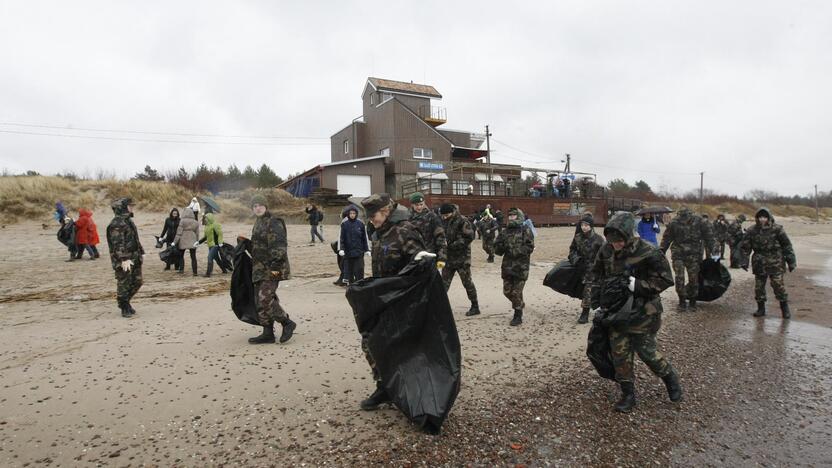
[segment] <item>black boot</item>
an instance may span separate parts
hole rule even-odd
[[[757,311],[752,315],[755,317],[762,317],[766,315],[765,301],[758,301],[757,304]]]
[[[624,413],[629,413],[636,404],[636,400],[634,387],[634,383],[630,382],[621,382],[620,385],[622,393],[620,400],[616,403],[615,408],[616,411]]]
[[[521,309],[514,309],[514,315],[510,323],[510,326],[518,326],[522,324],[522,320],[523,310]]]
[[[696,309],[697,305],[697,301],[694,299],[692,299],[688,301],[689,303],[689,308],[692,309]]]
[[[132,305],[131,305],[129,301],[126,304],[128,310],[131,316],[136,314],[136,312]]]
[[[680,298],[679,301],[678,309],[681,311],[687,310],[687,303],[686,299],[682,298]]]
[[[379,381],[376,389],[366,400],[361,401],[360,406],[362,410],[368,411],[377,409],[381,404],[385,403],[389,403],[391,400],[388,394]]]
[[[468,316],[480,315],[480,312],[477,301],[472,301],[471,306],[465,315]]]
[[[487,261],[489,263],[494,263],[494,255],[492,254],[488,256]]]
[[[119,307],[121,314],[122,317],[126,318],[130,318],[132,316],[128,307],[125,303],[119,302]]]
[[[588,323],[589,309],[590,308],[583,308],[579,317],[578,322],[580,324],[584,324]]]
[[[783,320],[784,319],[790,319],[791,317],[789,306],[787,301],[780,301],[780,306]]]
[[[670,373],[662,378],[665,384],[668,394],[670,401],[675,402],[681,401],[682,397],[682,390],[681,386],[679,382],[678,376],[674,369]]]
[[[255,337],[249,338],[248,342],[251,344],[256,344],[275,343],[275,338],[274,333],[272,327],[263,327],[263,331],[260,335]]]
[[[283,343],[288,341],[293,335],[293,333],[296,328],[296,323],[289,319],[282,324],[282,332],[278,342]]]

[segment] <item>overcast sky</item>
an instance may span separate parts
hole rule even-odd
[[[597,173],[601,182],[620,177],[631,183],[641,177],[655,188],[685,191],[699,187],[699,171],[705,171],[705,187],[739,195],[755,187],[806,195],[815,183],[826,192],[832,183],[832,1],[678,1],[440,2],[328,2],[14,1],[0,3],[0,168],[16,173],[31,169],[44,173],[71,171],[94,176],[101,169],[126,178],[148,164],[162,171],[205,163],[216,166],[268,164],[283,176],[330,160],[329,137],[361,113],[360,95],[368,76],[433,84],[443,95],[450,128],[482,132],[485,124],[492,126],[494,161],[557,169],[565,152],[573,155],[573,170]],[[217,135],[226,137],[127,133],[122,131]],[[236,136],[273,136],[293,138],[240,138]],[[24,135],[19,132],[73,136]],[[120,131],[95,132],[78,128]]]

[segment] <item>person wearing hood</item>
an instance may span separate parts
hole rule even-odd
[[[206,213],[203,217],[204,233],[203,237],[197,242],[200,244],[207,242],[209,249],[207,261],[207,267],[205,277],[210,278],[212,274],[214,261],[219,265],[223,274],[227,273],[225,266],[220,259],[220,248],[223,243],[222,225],[216,221],[213,213]]]
[[[639,237],[655,246],[658,246],[657,236],[660,232],[660,228],[657,220],[654,214],[650,213],[645,213],[637,226],[637,230]]]
[[[65,262],[70,262],[74,261],[77,253],[76,237],[77,233],[75,222],[71,216],[65,216],[61,221],[61,227],[58,232],[57,237],[60,242],[66,246],[69,253],[69,257]]]
[[[581,305],[581,312],[578,319],[578,324],[583,324],[588,323],[589,312],[591,307],[592,275],[591,272],[595,259],[599,250],[604,243],[604,238],[594,231],[594,224],[592,216],[585,216],[579,224],[580,232],[575,235],[570,246],[569,260],[572,265],[583,265],[585,268],[583,280],[584,284],[583,295]]]
[[[471,274],[471,250],[470,246],[475,236],[474,229],[470,221],[459,213],[458,209],[454,204],[445,203],[440,206],[439,211],[442,218],[447,244],[447,262],[442,271],[442,277],[446,292],[448,290],[455,274],[458,273],[471,305],[465,316],[472,316],[480,314],[477,293]]]
[[[630,212],[617,212],[609,221],[604,229],[606,243],[600,248],[592,268],[593,281],[596,286],[618,277],[627,282],[629,291],[633,297],[633,315],[626,324],[609,327],[612,360],[615,368],[615,379],[620,385],[622,396],[614,408],[620,412],[630,412],[636,403],[634,364],[634,353],[638,355],[654,374],[664,381],[670,401],[677,402],[682,399],[682,390],[677,374],[671,365],[658,350],[656,337],[661,325],[662,304],[660,293],[674,284],[670,266],[665,256],[652,245],[642,239],[634,237],[635,219]]]
[[[500,227],[498,222],[492,215],[482,216],[480,223],[480,227],[482,246],[487,255],[487,263],[494,263],[494,245],[500,234]]]
[[[252,197],[251,204],[256,220],[252,229],[250,248],[252,267],[252,281],[256,292],[255,303],[259,320],[263,328],[261,335],[249,338],[248,343],[255,344],[275,343],[274,322],[282,324],[282,332],[278,342],[284,343],[290,340],[297,325],[291,320],[287,312],[282,308],[277,293],[279,282],[289,280],[291,276],[287,245],[287,232],[285,222],[281,218],[273,216],[268,210],[266,198],[259,194]]]
[[[117,283],[117,301],[122,317],[129,318],[137,313],[130,303],[132,298],[142,285],[142,260],[144,251],[140,241],[136,226],[132,220],[133,214],[133,201],[129,198],[122,198],[114,201],[111,206],[114,212],[114,217],[107,228],[106,235],[111,261]]]
[[[736,256],[734,254],[735,250],[740,249],[740,244],[744,238],[745,230],[742,225],[746,220],[746,216],[743,214],[739,214],[735,219],[728,227],[727,236],[727,241],[730,248],[731,255],[729,264],[730,268],[739,268],[742,266],[738,263],[734,261]]]
[[[422,193],[416,192],[409,197],[411,205],[410,212],[410,221],[420,232],[425,243],[427,251],[437,255],[437,266],[440,270],[444,267],[447,257],[447,244],[442,221],[438,214],[431,210],[427,205],[424,197]]]
[[[199,217],[200,209],[201,208],[198,200],[197,197],[193,197],[190,203],[187,208],[191,210],[194,219],[198,221]]]
[[[364,278],[364,256],[370,254],[370,249],[366,229],[364,223],[358,219],[358,209],[355,205],[350,205],[347,210],[347,215],[342,221],[340,227],[340,234],[338,244],[338,254],[342,261],[342,285],[347,286],[352,283]]]
[[[368,220],[374,228],[372,235],[372,271],[374,277],[388,277],[395,276],[412,261],[435,255],[425,251],[425,244],[420,232],[409,220],[410,216],[408,209],[395,203],[386,192],[372,195],[360,201]],[[382,383],[381,378],[369,349],[366,338],[362,336],[361,346],[372,372],[373,379],[376,383],[376,389],[369,397],[360,403],[361,409],[367,411],[376,409],[382,404],[391,401]]]
[[[169,216],[164,223],[162,232],[159,236],[159,240],[168,244],[171,248],[175,248],[175,244],[174,242],[180,221],[180,217],[179,210],[175,207],[170,210]],[[170,270],[171,263],[172,264],[177,267],[179,260],[180,254],[173,255],[173,253],[167,257],[166,262],[165,270]]]
[[[703,254],[703,248],[718,260],[719,255],[715,253],[716,246],[711,225],[686,207],[682,207],[678,212],[678,216],[671,221],[667,227],[661,241],[660,249],[664,254],[670,248],[675,282],[675,287],[679,300],[679,311],[686,310],[689,304],[692,309],[696,308],[698,293],[698,276]],[[685,276],[686,270],[688,275],[686,285]]]
[[[508,209],[508,221],[507,226],[501,233],[495,242],[494,249],[495,253],[503,257],[501,267],[501,276],[503,280],[503,295],[511,301],[514,314],[509,326],[518,326],[522,324],[523,311],[525,304],[523,298],[523,291],[525,283],[528,278],[530,263],[530,256],[534,249],[534,237],[530,229],[524,224],[525,216],[520,209],[513,207]]]
[[[193,276],[197,276],[198,268],[196,254],[196,249],[198,245],[199,233],[199,223],[194,216],[194,212],[189,207],[183,208],[183,216],[178,225],[174,240],[174,244],[182,253],[178,258],[178,264],[176,268],[179,274],[184,274],[184,250],[189,252]]]
[[[96,225],[92,218],[92,212],[87,209],[83,208],[79,210],[79,217],[76,223],[76,240],[77,249],[76,260],[81,258],[85,250],[89,253],[90,261],[100,257],[96,246],[100,241]]]
[[[724,258],[724,253],[726,241],[728,240],[728,224],[725,215],[721,213],[716,218],[713,223],[713,228],[714,236],[717,246],[717,252],[722,260]]]
[[[740,246],[746,260],[751,254],[752,272],[755,277],[755,299],[757,303],[757,311],[752,315],[759,318],[765,315],[766,292],[765,287],[769,278],[776,297],[780,304],[782,319],[791,319],[786,288],[784,281],[785,268],[792,273],[796,268],[796,256],[789,238],[781,225],[775,223],[774,217],[769,210],[763,207],[755,215],[756,223],[747,230]],[[749,265],[745,264],[741,266],[747,271]]]
[[[62,202],[58,201],[55,205],[55,211],[52,217],[62,225],[63,225],[67,214],[67,211]]]

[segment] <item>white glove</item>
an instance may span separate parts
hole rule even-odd
[[[371,252],[370,251],[366,251],[365,254],[365,255],[369,257],[371,256]]]
[[[125,260],[121,262],[121,266],[122,270],[126,272],[130,272],[132,268],[133,264],[133,260]]]
[[[339,256],[344,257],[345,255],[345,251],[343,250],[339,250],[338,253]]]
[[[630,276],[629,279],[629,283],[628,288],[630,292],[634,292],[636,282],[636,278],[632,276]]]
[[[426,251],[419,251],[414,258],[414,260],[418,261],[426,257],[431,258],[435,258],[436,256],[437,255]]]
[[[720,255],[716,254],[714,255],[712,255],[711,258],[714,261],[719,261],[720,257]]]
[[[199,246],[199,242],[195,242],[193,245],[193,248],[197,248]]]

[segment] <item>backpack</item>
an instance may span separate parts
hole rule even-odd
[[[319,210],[317,216],[317,221],[319,222],[323,221],[324,217],[324,215],[323,211]]]

